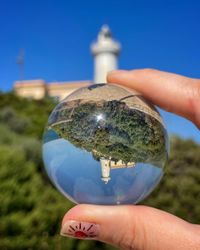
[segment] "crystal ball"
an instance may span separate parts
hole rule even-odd
[[[166,161],[168,157],[168,139],[166,130],[161,117],[156,108],[135,91],[112,84],[94,84],[87,87],[80,88],[68,96],[57,105],[49,117],[45,130],[43,138],[43,159],[46,170],[52,182],[61,193],[70,200],[75,203],[102,204],[106,205],[123,204],[134,204],[144,199],[152,191],[162,178]]]

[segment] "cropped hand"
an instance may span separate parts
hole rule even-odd
[[[62,222],[61,235],[83,239],[95,239],[115,246],[121,249],[128,250],[128,249],[137,250],[200,250],[200,225],[195,225],[187,222],[175,216],[160,210],[146,206],[136,205],[102,206],[82,204],[74,207],[65,214]],[[164,109],[182,116],[190,120],[200,129],[200,80],[189,78],[174,74],[148,69],[143,70],[123,71],[114,71],[108,74],[108,83],[116,83],[135,90],[139,92],[150,101]]]

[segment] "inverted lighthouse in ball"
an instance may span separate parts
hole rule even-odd
[[[106,185],[111,179],[110,174],[110,170],[112,169],[127,168],[131,167],[135,167],[135,163],[133,162],[128,162],[127,164],[125,163],[121,160],[117,161],[118,162],[113,161],[110,159],[101,158],[100,161],[101,167],[101,171],[102,175],[101,179]]]

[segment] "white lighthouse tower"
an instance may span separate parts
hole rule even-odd
[[[97,41],[91,45],[91,51],[94,57],[94,83],[106,83],[106,76],[109,71],[114,70],[118,68],[118,57],[120,50],[120,45],[117,41],[113,40],[111,32],[108,26],[104,25],[101,29],[98,35]]]
[[[110,177],[110,161],[103,158],[101,158],[100,161],[101,165],[101,169],[102,175],[101,180],[106,184],[108,183],[111,178]]]

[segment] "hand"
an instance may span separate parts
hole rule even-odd
[[[66,213],[63,219],[61,233],[64,236],[71,236],[88,239],[94,239],[111,244],[121,249],[154,250],[195,250],[200,249],[200,225],[191,224],[175,216],[160,210],[145,206],[135,205],[106,206],[90,205],[77,205]],[[200,80],[196,79],[192,79],[174,74],[148,69],[143,70],[123,71],[114,71],[107,75],[108,83],[116,83],[136,90],[155,104],[168,111],[181,115],[194,122],[199,129],[200,127]],[[83,230],[78,230],[80,226]]]

